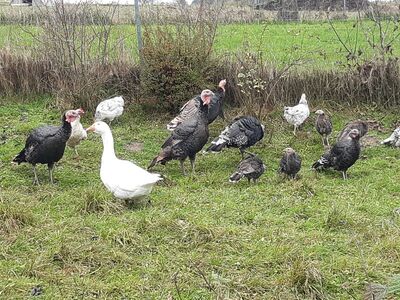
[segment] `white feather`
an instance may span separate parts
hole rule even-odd
[[[72,128],[70,137],[67,142],[67,145],[72,148],[76,147],[81,141],[87,138],[87,133],[80,122],[80,116],[74,120],[71,124],[71,126]]]
[[[293,107],[284,107],[284,116],[288,123],[297,127],[298,126],[302,124],[308,117],[310,113],[308,105],[305,94],[302,94],[299,104]]]
[[[400,147],[400,127],[396,128],[390,136],[390,137],[382,141],[381,144],[388,144],[396,147]]]
[[[125,160],[118,159],[115,155],[113,139],[111,131],[109,127],[106,123],[99,121],[94,124],[95,132],[101,135],[103,142],[103,153],[101,161],[100,176],[102,181],[105,186],[116,198],[123,199],[130,199],[139,198],[147,195],[151,192],[153,187],[156,182],[162,180],[161,176],[158,174],[151,173],[138,166],[132,162]]]
[[[124,99],[120,96],[118,96],[113,98],[105,100],[99,103],[96,109],[96,112],[95,117],[96,121],[103,121],[107,120],[111,122],[112,121],[117,117],[118,117],[123,114],[124,106]]]

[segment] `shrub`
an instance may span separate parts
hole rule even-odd
[[[216,28],[216,18],[212,19],[212,13],[205,14],[204,8],[200,6],[197,20],[191,20],[189,16],[182,12],[181,17],[173,24],[156,24],[152,23],[145,26],[143,55],[142,82],[143,89],[146,95],[157,107],[174,112],[185,101],[203,89],[207,87],[212,78],[212,74],[215,63],[212,58],[212,49]]]

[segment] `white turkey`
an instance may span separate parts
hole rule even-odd
[[[201,96],[198,95],[184,104],[180,111],[179,115],[172,120],[167,126],[168,131],[172,131],[180,124],[185,120],[192,118],[198,113],[200,105],[201,100]],[[210,124],[219,116],[224,119],[223,108],[223,99],[225,95],[225,90],[226,80],[221,80],[216,91],[211,99],[210,103],[208,107],[208,124]]]
[[[279,167],[279,173],[283,173],[284,174],[290,178],[294,179],[301,168],[301,163],[302,161],[300,156],[296,153],[294,149],[290,148],[285,148],[283,152],[283,156],[281,159]]]
[[[94,132],[102,136],[103,148],[103,153],[101,159],[100,177],[105,186],[116,198],[126,200],[140,199],[146,196],[151,192],[154,185],[162,179],[159,174],[150,173],[142,168],[131,162],[126,160],[122,160],[117,158],[115,153],[112,133],[108,125],[101,121],[97,121],[86,130],[89,132]]]
[[[243,158],[244,150],[260,141],[264,136],[264,127],[257,118],[250,116],[242,116],[236,118],[221,132],[219,136],[212,141],[210,146],[206,150],[206,152],[219,152],[225,147],[231,148],[229,147],[239,148]]]
[[[110,123],[116,118],[122,115],[124,108],[124,99],[120,96],[116,96],[118,97],[111,98],[103,101],[99,103],[96,109],[95,116],[95,120],[98,121],[107,121]]]
[[[390,136],[390,137],[382,141],[381,144],[390,145],[396,147],[400,147],[400,127],[396,128]]]
[[[355,120],[355,121],[348,122],[339,134],[337,138],[337,141],[339,141],[345,138],[348,138],[351,131],[351,130],[356,129],[358,130],[360,138],[367,134],[368,130],[368,126],[367,122],[359,120]]]
[[[79,155],[77,151],[76,146],[80,144],[81,141],[87,138],[87,133],[85,129],[83,127],[80,121],[81,117],[84,113],[83,109],[80,108],[75,111],[78,113],[78,116],[71,124],[72,129],[70,137],[67,142],[67,146],[68,146],[73,149],[77,157]]]
[[[185,176],[184,162],[188,156],[190,160],[193,173],[194,172],[196,155],[203,147],[207,142],[209,136],[208,125],[208,120],[207,116],[208,112],[208,106],[214,93],[209,90],[204,90],[201,95],[201,100],[199,108],[199,113],[192,118],[187,119],[178,125],[161,147],[162,148],[158,155],[153,159],[148,168],[149,169],[159,163],[164,165],[167,162],[171,160],[179,160],[182,172]]]
[[[306,95],[303,93],[299,102],[299,104],[293,107],[284,107],[284,116],[288,123],[294,126],[294,129],[293,134],[296,135],[296,130],[308,117],[310,113],[308,105],[306,98]]]
[[[253,154],[250,154],[249,156],[242,160],[239,164],[237,168],[237,171],[231,175],[229,181],[232,182],[238,182],[241,178],[246,177],[249,183],[250,182],[252,178],[254,182],[257,182],[257,180],[265,171],[266,167],[263,162],[260,158]]]
[[[77,110],[69,110],[62,115],[62,126],[53,126],[47,125],[37,128],[31,132],[26,141],[24,149],[12,160],[19,164],[25,162],[29,163],[33,166],[34,178],[34,184],[40,185],[36,171],[36,164],[47,164],[48,166],[50,180],[52,184],[54,183],[53,178],[53,171],[55,163],[59,161],[63,156],[66,147],[66,143],[70,136],[72,131],[71,124],[75,119],[79,117]]]
[[[332,132],[332,124],[330,119],[328,115],[325,114],[323,110],[317,110],[315,113],[317,114],[317,118],[316,120],[315,127],[318,133],[321,135],[322,139],[323,146],[329,146],[329,142],[328,138]]]
[[[322,169],[333,168],[334,170],[341,171],[343,175],[343,179],[347,179],[347,170],[356,162],[359,157],[360,153],[360,142],[359,144],[360,134],[358,129],[353,129],[348,133],[348,138],[344,138],[339,141],[333,146],[331,150],[327,152],[316,162],[312,166],[312,168],[317,170]]]

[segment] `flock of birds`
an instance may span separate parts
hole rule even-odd
[[[156,183],[162,180],[162,176],[148,171],[157,164],[165,164],[171,160],[179,160],[182,174],[186,174],[184,163],[188,157],[194,173],[196,156],[208,142],[209,136],[208,126],[219,116],[225,120],[223,109],[226,80],[221,80],[216,91],[204,90],[184,105],[178,114],[166,127],[172,133],[162,145],[159,154],[155,156],[146,170],[129,161],[118,159],[115,153],[113,136],[109,124],[124,112],[124,101],[122,97],[116,97],[102,101],[96,108],[94,123],[87,129],[83,128],[80,119],[84,112],[81,108],[63,113],[61,126],[42,126],[32,131],[26,141],[24,149],[12,160],[16,163],[28,162],[33,166],[34,184],[39,184],[36,168],[36,164],[47,164],[51,183],[54,183],[53,174],[54,165],[62,158],[66,145],[72,148],[78,156],[76,146],[87,137],[87,132],[93,132],[101,136],[103,144],[103,153],[101,159],[100,177],[104,185],[117,199],[139,199],[148,195]],[[238,148],[242,157],[237,169],[229,178],[229,182],[236,182],[244,177],[255,182],[266,170],[264,163],[257,155],[246,151],[264,137],[265,128],[257,118],[250,116],[241,116],[232,120],[203,152],[221,152],[223,148]],[[332,168],[343,173],[343,179],[347,179],[347,170],[356,162],[360,155],[360,138],[368,132],[368,123],[359,120],[348,123],[340,133],[334,145],[330,148],[329,137],[332,132],[332,124],[330,118],[321,110],[316,110],[315,129],[321,136],[325,152],[311,167],[316,170]],[[288,123],[294,126],[293,134],[296,135],[296,131],[310,115],[306,95],[302,94],[299,103],[292,107],[284,107],[284,117]],[[295,179],[301,168],[301,158],[293,148],[285,148],[279,166],[279,172]],[[394,131],[390,137],[380,143],[400,147],[400,127]]]

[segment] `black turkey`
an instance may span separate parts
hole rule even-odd
[[[231,175],[229,181],[232,182],[238,182],[241,178],[246,177],[249,183],[252,178],[255,183],[259,177],[265,172],[266,167],[261,159],[256,156],[257,155],[251,154],[248,156],[240,162],[237,168],[237,171]]]
[[[210,146],[206,150],[206,152],[219,152],[225,147],[234,147],[239,149],[243,157],[244,150],[253,145],[259,141],[264,137],[264,127],[257,118],[249,116],[243,116],[236,118],[223,130],[219,136],[212,141]]]
[[[25,147],[12,161],[19,164],[25,162],[32,164],[34,173],[34,184],[39,184],[39,183],[36,171],[36,164],[46,164],[48,165],[50,180],[53,184],[53,172],[54,164],[60,160],[63,156],[66,144],[71,134],[71,123],[80,116],[78,110],[69,110],[63,114],[61,126],[50,126],[48,125],[37,128],[30,134],[26,141]]]
[[[183,174],[185,174],[184,166],[184,162],[188,156],[189,157],[193,172],[196,154],[200,151],[207,142],[209,136],[208,127],[208,121],[207,117],[208,111],[208,106],[214,93],[209,90],[204,90],[201,95],[201,100],[199,108],[199,113],[192,118],[184,120],[181,124],[179,124],[168,139],[164,143],[161,147],[162,149],[158,155],[153,160],[149,166],[148,169],[152,168],[155,164],[160,163],[164,165],[167,162],[174,159],[179,160],[181,168]]]
[[[349,133],[348,138],[344,138],[336,143],[329,152],[325,153],[319,160],[312,165],[312,168],[317,170],[320,169],[333,168],[334,170],[341,171],[344,179],[347,179],[347,170],[356,162],[359,157],[360,151],[360,142],[359,144],[360,134],[358,129],[352,129]]]
[[[340,133],[338,137],[337,136],[337,141],[339,141],[345,138],[348,138],[349,136],[350,131],[353,129],[357,129],[359,133],[359,136],[360,138],[367,134],[368,130],[368,123],[360,120],[355,120],[357,121],[352,121],[346,124],[342,131]]]
[[[223,99],[225,95],[225,90],[226,80],[221,80],[217,89],[217,90],[211,99],[210,103],[208,106],[208,124],[212,123],[215,119],[219,116],[224,119],[223,108]],[[197,114],[201,103],[201,96],[199,95],[192,99],[187,102],[181,109],[179,115],[172,120],[167,126],[167,130],[172,131],[180,124],[185,120],[192,118]]]
[[[301,168],[301,163],[302,161],[300,156],[291,148],[285,148],[283,152],[283,156],[281,159],[279,168],[279,172],[284,174],[290,178],[294,179]]]
[[[318,115],[316,120],[315,127],[318,133],[321,135],[322,139],[323,146],[329,146],[329,142],[328,138],[332,132],[332,124],[330,118],[325,114],[323,110],[317,110],[315,113]]]

